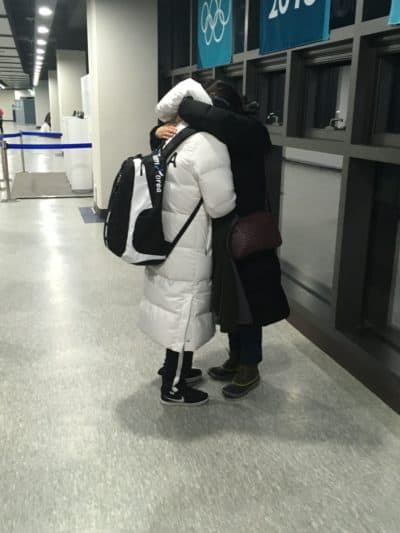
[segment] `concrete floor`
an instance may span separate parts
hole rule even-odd
[[[77,207],[90,205],[90,200],[29,200],[0,205],[0,533],[189,533],[239,533],[252,532],[275,533],[398,533],[400,529],[400,418],[287,323],[265,329],[264,343],[263,385],[244,401],[232,404],[222,398],[218,383],[206,381],[204,385],[212,397],[209,405],[198,409],[164,408],[159,404],[157,372],[163,353],[137,330],[135,316],[141,291],[142,269],[125,265],[103,249],[101,224],[84,224]],[[218,336],[198,354],[198,364],[204,369],[224,358],[225,338]]]

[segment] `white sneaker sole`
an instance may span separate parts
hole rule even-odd
[[[206,404],[209,402],[209,398],[206,399],[200,402],[195,403],[175,402],[163,400],[161,397],[160,402],[160,403],[165,406],[178,407],[198,407]]]

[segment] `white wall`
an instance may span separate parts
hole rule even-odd
[[[49,71],[48,74],[49,98],[50,102],[51,122],[52,131],[59,132],[60,130],[59,105],[58,88],[57,71]]]
[[[4,111],[4,120],[11,120],[13,119],[12,108],[13,103],[14,105],[15,99],[15,95],[13,90],[0,90],[0,106]]]
[[[90,93],[91,89],[90,80],[90,76],[89,74],[81,78],[82,105],[82,110],[84,113],[86,118],[91,116],[91,100]]]
[[[309,163],[315,165],[320,165],[321,167],[337,169],[342,170],[343,166],[343,162],[344,158],[340,155],[331,154],[308,150],[299,149],[295,148],[284,148],[283,155],[287,161],[296,162]]]
[[[281,226],[283,241],[283,245],[280,251],[283,271],[299,280],[307,287],[328,298],[333,285],[340,196],[342,179],[343,157],[331,154],[286,148],[284,152],[286,159],[282,167]]]
[[[102,0],[88,0],[87,5],[91,111],[92,110],[91,122],[94,147],[93,152],[93,167],[95,183],[95,202],[100,209],[106,209],[113,180],[122,162],[126,157],[139,152],[149,153],[149,131],[156,122],[154,108],[157,101],[158,83],[157,20],[157,0],[137,0],[130,2],[123,0],[115,0],[109,3]]]
[[[340,70],[338,83],[337,104],[337,118],[343,118],[345,123],[347,122],[348,106],[350,89],[351,69],[351,65],[345,65]]]
[[[50,110],[49,91],[49,86],[48,81],[41,80],[35,90],[35,98],[36,120],[36,124],[39,125],[43,124],[45,118],[47,114]]]
[[[57,72],[59,99],[60,120],[66,116],[72,116],[74,110],[82,110],[81,83],[81,78],[87,74],[86,61],[86,52],[71,50],[57,50]]]
[[[23,98],[29,97],[33,97],[34,95],[33,91],[31,90],[16,90],[14,94],[15,94],[15,100],[19,100]]]

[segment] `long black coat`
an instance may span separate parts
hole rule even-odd
[[[255,118],[242,115],[190,99],[185,99],[179,109],[179,116],[194,129],[212,134],[227,146],[230,154],[235,188],[237,196],[237,216],[242,217],[256,211],[265,209],[266,195],[265,153],[272,146],[267,129]],[[281,271],[279,261],[275,251],[265,251],[235,263],[250,309],[254,325],[266,325],[277,322],[288,317],[290,311],[287,300],[281,284]],[[214,248],[216,255],[216,266],[213,282],[213,306],[219,318],[222,331],[233,331],[240,322],[238,294],[235,290],[235,276],[226,240],[231,222],[219,220],[215,224],[215,235]]]

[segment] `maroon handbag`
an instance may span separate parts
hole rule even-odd
[[[238,260],[243,259],[254,253],[275,249],[281,246],[282,240],[278,225],[273,217],[272,213],[264,211],[258,211],[244,217],[240,218],[233,228],[231,236],[231,249],[233,257]]]

